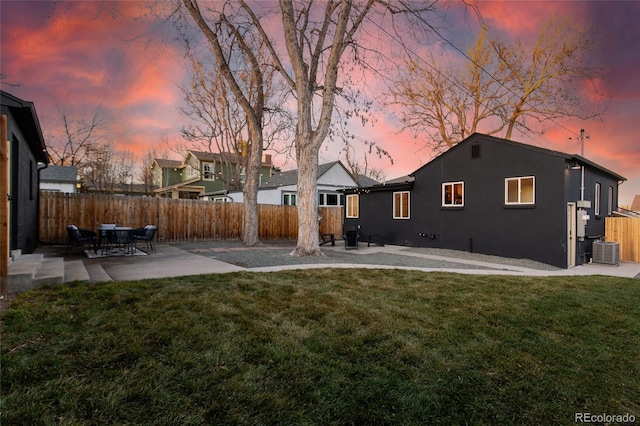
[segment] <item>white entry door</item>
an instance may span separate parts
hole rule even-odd
[[[567,206],[567,267],[571,267],[575,266],[576,250],[576,203],[568,203]]]

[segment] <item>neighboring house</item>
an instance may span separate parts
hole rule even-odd
[[[77,191],[78,178],[77,173],[77,167],[73,166],[66,166],[50,165],[40,171],[40,190],[44,191],[68,193],[76,193]]]
[[[343,195],[340,191],[346,188],[354,188],[359,186],[351,174],[339,160],[331,163],[322,164],[318,166],[317,184],[318,200],[319,207],[340,206],[344,205]],[[260,185],[258,192],[258,204],[287,205],[297,205],[297,192],[298,170],[287,171],[274,173],[269,180]],[[226,195],[230,201],[243,202],[243,195],[241,191],[229,191]],[[377,183],[377,182],[360,174],[359,179],[361,186],[369,186]]]
[[[154,178],[154,185],[158,185],[154,192],[157,197],[197,199],[201,198],[206,194],[215,194],[230,190],[243,188],[244,180],[244,169],[241,165],[243,159],[236,153],[215,153],[195,151],[189,151],[183,161],[159,159],[154,159],[152,166]],[[265,155],[260,176],[261,182],[268,179],[271,175],[272,164],[270,155]]]
[[[23,253],[31,253],[36,249],[38,241],[39,217],[39,171],[49,163],[49,159],[36,110],[34,104],[20,99],[4,91],[0,91],[1,114],[7,116],[7,133],[9,148],[8,175],[9,179],[8,183],[9,205],[8,212],[9,250],[21,249]],[[8,173],[3,164],[2,173]],[[7,218],[0,218],[3,223]],[[6,242],[4,234],[1,239]]]
[[[362,236],[384,232],[384,243],[420,247],[431,247],[470,251],[507,257],[531,259],[560,267],[570,267],[588,260],[593,241],[605,234],[605,217],[614,213],[618,204],[618,185],[626,179],[578,155],[571,155],[476,133],[411,174],[415,180],[346,191],[345,229],[357,228]]]
[[[123,183],[103,184],[102,187],[97,187],[90,182],[82,182],[82,192],[85,192],[99,194],[118,195],[127,196],[154,196],[154,190],[158,188],[154,185],[150,185],[129,183]]]
[[[635,212],[640,213],[640,194],[636,195],[635,195],[631,205],[630,208],[631,211]]]

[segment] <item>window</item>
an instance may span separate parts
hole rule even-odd
[[[613,187],[609,186],[608,191],[608,215],[611,216],[613,212]]]
[[[453,182],[449,183],[442,183],[442,206],[445,207],[460,206],[460,207],[464,206],[464,182]]]
[[[410,193],[406,191],[402,192],[397,192],[393,193],[394,200],[393,201],[393,219],[410,219],[410,212],[409,214],[410,207],[410,201],[409,199]]]
[[[295,206],[296,204],[296,194],[292,193],[284,193],[283,196],[283,205]]]
[[[212,163],[203,163],[203,179],[206,180],[213,180],[215,179],[214,168]]]
[[[600,214],[600,204],[601,184],[597,182],[595,183],[594,204],[594,214],[597,216],[601,215]]]
[[[199,176],[199,173],[197,168],[190,164],[189,164],[187,168],[187,176],[189,179],[194,178]]]
[[[346,195],[346,218],[359,218],[359,194]]]
[[[505,205],[513,205],[524,204],[529,205],[535,203],[535,177],[531,176],[527,177],[505,178]]]
[[[319,193],[319,206],[337,206],[342,205],[341,200],[339,194],[333,193]]]

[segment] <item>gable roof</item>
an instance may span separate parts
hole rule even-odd
[[[38,117],[33,102],[25,101],[0,89],[0,103],[3,108],[8,108],[12,113],[25,136],[28,144],[36,160],[37,161],[46,164],[50,162]]]
[[[269,180],[260,185],[259,189],[266,189],[277,188],[283,186],[292,186],[297,184],[298,180],[298,169],[287,171],[274,173],[269,179]],[[336,165],[340,165],[351,177],[351,174],[344,166],[341,161],[334,161],[334,162],[318,165],[316,180],[318,179]]]
[[[66,166],[50,165],[40,171],[40,182],[46,182],[76,183],[77,179],[77,166]]]
[[[492,143],[498,143],[517,147],[552,156],[560,157],[570,161],[574,161],[579,165],[588,166],[596,169],[615,178],[619,181],[626,181],[627,179],[622,176],[595,163],[577,154],[569,154],[559,151],[539,147],[510,140],[496,137],[479,133],[474,133],[448,150],[434,158],[429,162],[410,174],[409,176],[415,176],[415,173],[423,168],[428,166],[437,159],[442,157],[455,150],[460,149],[468,144],[480,141],[484,141]]]
[[[198,151],[190,150],[187,155],[190,154],[196,158],[201,161],[228,161],[232,162],[237,163],[241,161],[242,157],[236,153],[226,152],[219,153]]]
[[[375,185],[379,183],[379,182],[367,176],[362,174],[358,174],[358,182],[360,187],[366,187]]]
[[[174,160],[155,158],[154,161],[159,167],[166,168],[178,168],[182,166],[182,161],[178,160]]]

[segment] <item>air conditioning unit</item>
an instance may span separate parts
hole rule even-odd
[[[593,241],[593,262],[598,263],[614,265],[619,265],[619,242],[613,242]]]

